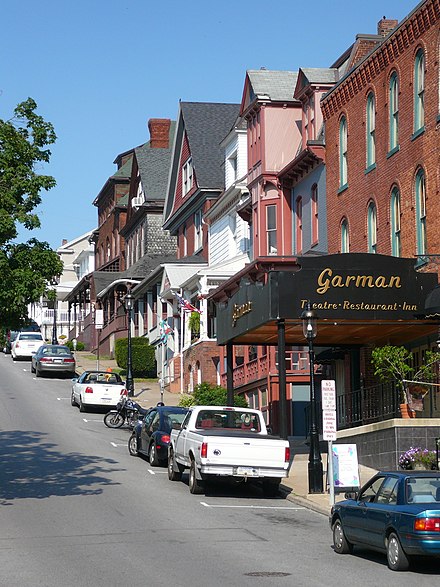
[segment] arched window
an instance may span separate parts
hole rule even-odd
[[[312,235],[311,242],[312,246],[317,244],[319,239],[319,233],[318,210],[318,188],[317,184],[314,184],[311,189],[311,237]]]
[[[340,122],[339,129],[339,163],[340,179],[339,183],[341,188],[345,187],[347,183],[348,174],[347,163],[347,125],[346,118],[342,117]]]
[[[302,223],[302,197],[298,197],[296,200],[295,211],[295,236],[296,254],[302,253],[303,246]]]
[[[372,202],[370,202],[367,212],[367,219],[368,241],[368,253],[377,253],[377,213],[375,204]]]
[[[394,187],[391,193],[390,211],[391,229],[391,254],[396,257],[401,257],[401,214],[400,193],[398,188]]]
[[[341,253],[348,253],[350,248],[349,245],[349,229],[348,220],[344,217],[341,223],[341,242],[340,247]]]
[[[425,82],[425,60],[423,50],[419,49],[416,54],[414,66],[414,132],[421,131],[424,127],[424,104]]]
[[[375,157],[375,102],[374,95],[371,91],[367,96],[366,119],[366,165],[367,169],[374,165],[376,160]]]
[[[427,248],[426,221],[426,199],[425,176],[423,169],[419,169],[416,175],[415,182],[415,193],[416,215],[416,239],[417,255],[422,256],[426,254]]]
[[[393,72],[390,78],[389,91],[389,102],[390,106],[389,115],[389,148],[390,152],[398,148],[399,134],[399,95],[398,77],[396,72]]]

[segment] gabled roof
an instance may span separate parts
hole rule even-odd
[[[241,107],[241,114],[254,102],[260,100],[280,102],[294,101],[293,93],[297,82],[298,72],[260,69],[261,70],[247,70],[246,77]]]
[[[295,92],[296,95],[296,90],[304,87],[307,85],[317,85],[321,84],[326,85],[332,85],[338,81],[339,77],[338,69],[334,68],[300,68]]]
[[[189,147],[198,191],[217,191],[221,192],[224,188],[224,171],[222,166],[224,162],[224,152],[220,145],[221,141],[230,131],[239,113],[239,104],[181,102],[180,106],[174,143],[164,213],[164,228],[169,229],[168,221],[172,218],[175,208],[176,187],[179,179],[181,160],[181,150],[186,136]],[[191,198],[187,198],[185,205],[191,202]]]
[[[146,201],[159,200],[163,201],[165,198],[174,137],[176,126],[176,121],[171,121],[169,136],[170,148],[151,148],[150,141],[135,149],[135,154],[138,166],[141,181]]]

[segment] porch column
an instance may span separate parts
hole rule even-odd
[[[226,357],[227,379],[227,406],[234,406],[234,395],[233,372],[233,348],[232,343],[228,342],[226,345]]]
[[[285,319],[277,319],[278,343],[278,364],[279,386],[279,432],[282,439],[287,439],[287,410],[286,387],[285,337]]]

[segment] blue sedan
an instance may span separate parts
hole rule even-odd
[[[355,494],[346,494],[346,499],[335,504],[332,508],[329,520],[333,533],[334,552],[341,554],[352,553],[354,545],[386,553],[388,566],[391,570],[400,571],[407,570],[412,556],[440,556],[440,471],[397,471],[395,472],[379,472]]]

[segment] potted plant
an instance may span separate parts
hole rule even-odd
[[[400,406],[402,417],[415,417],[415,412],[409,406],[410,403],[407,383],[409,379],[413,382],[426,382],[433,381],[436,375],[435,368],[440,360],[440,353],[432,351],[426,351],[424,359],[424,364],[416,371],[411,365],[412,354],[409,350],[402,346],[385,345],[385,346],[374,348],[372,352],[372,363],[374,367],[374,374],[378,376],[381,381],[387,381],[393,379],[400,394]]]
[[[191,339],[194,340],[200,337],[200,313],[198,312],[191,312],[191,313],[188,319],[188,326],[191,331]]]
[[[427,448],[423,449],[420,447],[411,448],[399,456],[399,467],[406,470],[419,469],[425,469],[430,470],[436,468],[437,464],[437,456],[435,451],[431,451]]]

